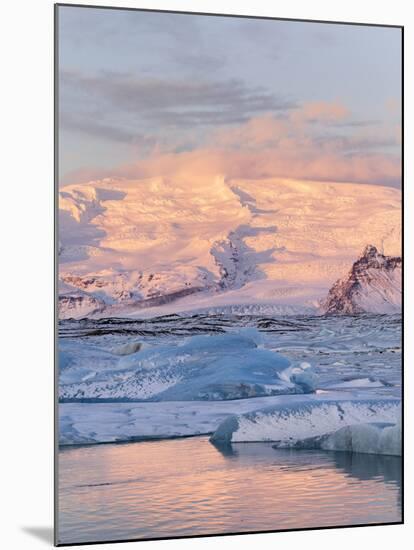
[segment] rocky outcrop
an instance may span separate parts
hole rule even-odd
[[[390,313],[400,312],[401,307],[401,293],[402,261],[401,257],[382,255],[373,245],[368,245],[361,256],[353,265],[346,277],[337,281],[330,290],[326,299],[321,303],[321,311],[326,314]]]

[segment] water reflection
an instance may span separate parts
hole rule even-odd
[[[282,468],[286,466],[290,468],[297,468],[302,465],[313,464],[316,460],[319,465],[333,465],[348,475],[360,480],[367,480],[380,479],[386,482],[393,483],[401,488],[401,457],[368,454],[312,450],[276,449],[272,447],[272,443],[233,443],[211,442],[215,449],[225,458],[231,458],[254,463],[269,459]]]
[[[360,480],[367,480],[379,478],[386,482],[396,484],[401,488],[401,457],[375,455],[356,453],[336,452],[332,452],[333,459],[337,468],[341,469],[349,475]]]
[[[61,542],[80,542],[134,538],[143,538],[325,526],[399,521],[401,516],[401,475],[400,460],[395,458],[316,451],[273,449],[271,443],[236,444],[224,447],[214,446],[205,437],[176,440],[73,448],[60,453],[59,537]]]
[[[347,475],[363,481],[368,480],[374,480],[378,479],[384,482],[395,485],[398,489],[398,507],[400,511],[402,507],[402,461],[401,457],[391,456],[380,456],[365,454],[336,452],[331,454],[333,454],[336,467],[343,470]]]

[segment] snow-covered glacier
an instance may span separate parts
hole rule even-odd
[[[176,176],[173,182],[161,177],[137,180],[107,179],[62,187],[59,194],[59,314],[61,319],[89,317],[137,317],[198,310],[204,308],[249,306],[278,309],[279,314],[315,313],[334,283],[345,276],[365,247],[370,244],[385,255],[397,257],[401,254],[401,192],[396,189],[371,185],[272,178],[257,180],[230,179],[219,175],[215,177],[194,177],[190,180]],[[364,286],[362,299],[372,308],[362,307],[362,311],[397,312],[392,290],[397,282],[397,271],[371,270],[365,280],[373,279],[373,284]],[[380,288],[375,305],[370,298],[370,288]]]

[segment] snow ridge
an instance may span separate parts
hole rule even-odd
[[[379,186],[270,178],[257,180],[228,179],[223,175],[211,177],[181,175],[171,180],[162,177],[136,180],[109,179],[62,187],[59,200],[59,286],[61,319],[89,317],[142,315],[143,311],[154,311],[154,315],[210,307],[257,305],[270,305],[306,311],[316,308],[336,280],[341,277],[367,241],[389,254],[398,254],[400,243],[400,219],[401,195],[398,190]]]

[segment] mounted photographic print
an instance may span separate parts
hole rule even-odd
[[[56,307],[56,545],[62,545],[403,523],[401,396],[402,392],[402,27],[66,5],[56,5]]]

